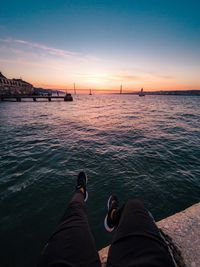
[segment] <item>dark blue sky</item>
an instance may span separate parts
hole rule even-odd
[[[59,58],[56,64],[63,65],[67,73],[65,83],[76,78],[79,73],[82,78],[80,84],[88,84],[90,80],[85,78],[97,75],[97,87],[105,87],[107,81],[109,86],[117,84],[117,79],[121,82],[126,82],[124,77],[134,77],[127,82],[127,86],[137,87],[141,84],[149,84],[149,88],[159,86],[152,81],[157,77],[168,77],[167,81],[156,80],[158,84],[164,83],[163,88],[168,86],[177,88],[191,87],[199,87],[198,76],[200,68],[200,1],[194,0],[189,1],[183,0],[139,0],[103,1],[73,0],[69,1],[65,0],[17,1],[0,1],[0,17],[0,55],[4,58],[0,63],[2,69],[10,75],[18,75],[17,69],[24,72],[22,66],[25,61],[26,68],[25,75],[34,81],[35,77],[30,75],[27,69],[29,59],[33,63],[36,59],[36,55],[40,56],[39,64],[45,68],[48,61],[52,64],[56,59],[56,52],[53,56],[46,54],[41,62],[41,55],[50,50],[39,47],[39,45],[51,48],[74,53],[80,56],[75,58]],[[47,70],[41,70],[46,79],[52,73]],[[16,62],[16,68],[8,66],[11,59]],[[20,43],[15,40],[25,41],[29,43]],[[66,62],[71,63],[71,70]],[[34,71],[32,66],[30,64],[30,71]],[[58,73],[54,73],[57,78],[58,85]],[[19,51],[23,52],[20,58]],[[92,82],[95,82],[95,76]]]

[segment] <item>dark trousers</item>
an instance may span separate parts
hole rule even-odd
[[[153,219],[143,205],[141,201],[137,200],[129,200],[124,206],[121,212],[119,224],[115,231],[113,241],[109,250],[107,267],[174,267],[173,261],[169,253],[166,245],[160,234],[158,229]],[[101,266],[97,250],[96,249],[94,240],[90,230],[86,213],[86,208],[82,192],[76,192],[56,230],[50,238],[42,253],[38,267],[62,267],[99,267]]]

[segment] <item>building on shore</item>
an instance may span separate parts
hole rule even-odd
[[[33,89],[33,85],[27,82],[22,80],[23,79],[7,79],[0,71],[0,95],[4,95],[7,94],[11,95],[18,94],[23,94],[28,95],[32,94],[34,90]]]

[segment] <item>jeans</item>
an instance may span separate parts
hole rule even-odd
[[[120,216],[119,223],[114,232],[113,240],[108,253],[107,267],[173,267],[175,266],[167,247],[153,219],[140,200],[129,200],[120,211]],[[68,206],[54,233],[51,236],[43,250],[37,267],[100,267],[101,265],[99,257],[89,225],[86,212],[86,206],[82,192],[77,191]]]

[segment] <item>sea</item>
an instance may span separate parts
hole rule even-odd
[[[86,171],[89,180],[88,185],[89,197],[87,203],[87,209],[90,226],[96,242],[97,250],[109,244],[112,239],[112,235],[104,230],[103,222],[106,212],[107,199],[112,194],[117,194],[121,206],[130,198],[138,198],[142,199],[157,221],[182,210],[200,201],[200,97],[190,96],[150,96],[140,97],[136,95],[114,94],[94,95],[75,95],[73,102],[56,101],[20,102],[0,102],[0,267],[36,266],[40,254],[45,243],[63,214],[75,190],[77,174],[81,171]]]

